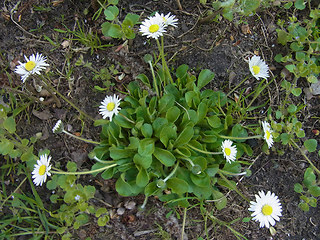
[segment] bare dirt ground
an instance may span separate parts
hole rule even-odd
[[[142,59],[143,55],[152,52],[156,46],[147,42],[145,38],[139,35],[131,42],[126,50],[115,51],[122,42],[118,40],[103,40],[100,27],[104,17],[92,22],[92,16],[95,10],[90,1],[62,1],[54,6],[52,1],[25,0],[19,5],[12,17],[16,24],[10,18],[10,12],[3,11],[0,20],[0,45],[1,53],[0,66],[9,72],[15,86],[22,85],[20,77],[13,72],[18,60],[23,61],[23,56],[38,52],[47,56],[52,71],[61,71],[62,76],[52,74],[52,82],[61,92],[93,118],[99,119],[98,106],[108,92],[95,91],[94,85],[102,86],[101,79],[93,80],[94,74],[90,69],[74,65],[81,55],[85,61],[91,62],[93,67],[98,70],[112,64],[122,72],[125,68],[126,77],[121,81],[111,80],[115,84],[110,87],[108,94],[121,90],[140,73],[145,73],[147,68]],[[274,62],[274,56],[287,50],[277,44],[275,28],[277,17],[286,14],[277,8],[269,8],[246,19],[247,24],[236,19],[232,22],[223,19],[219,21],[199,22],[199,17],[206,9],[196,1],[183,0],[183,11],[179,10],[175,1],[126,1],[119,2],[121,19],[130,11],[145,17],[156,11],[173,13],[179,20],[179,26],[166,40],[166,50],[168,58],[175,56],[168,64],[174,68],[182,64],[187,64],[195,73],[206,67],[217,74],[210,87],[228,92],[250,73],[245,58],[251,53],[257,53],[264,57],[274,75],[279,75],[284,66]],[[208,203],[207,208],[212,210],[215,216],[221,220],[229,222],[239,219],[230,226],[250,239],[320,239],[320,207],[311,208],[309,212],[304,212],[298,208],[299,196],[293,189],[294,183],[302,183],[304,170],[309,166],[297,150],[275,144],[277,148],[283,148],[285,153],[281,156],[274,152],[269,155],[256,153],[251,177],[238,179],[238,186],[245,196],[253,200],[255,195],[259,190],[272,191],[279,197],[283,207],[283,215],[280,222],[276,224],[277,234],[271,237],[267,229],[260,229],[257,222],[244,223],[240,219],[250,216],[247,203],[234,192],[228,194],[228,206],[220,212]],[[169,216],[172,210],[156,199],[150,199],[144,212],[140,212],[137,207],[143,203],[143,196],[127,198],[119,196],[115,191],[113,181],[108,181],[98,178],[92,182],[88,176],[83,179],[97,188],[96,198],[106,202],[112,215],[110,222],[104,227],[98,227],[95,219],[75,232],[75,239],[85,239],[89,236],[93,239],[176,239],[180,238],[182,218],[184,210],[178,209]],[[62,119],[72,133],[79,133],[84,126],[82,136],[89,139],[98,140],[100,129],[94,127],[91,121],[81,121],[77,112],[64,101],[59,109],[55,104],[44,105],[36,103],[27,108],[29,119],[24,115],[17,121],[20,135],[29,137],[41,132],[43,137],[37,142],[35,150],[50,148],[54,161],[63,163],[69,160],[75,161],[80,168],[89,169],[92,163],[86,155],[92,150],[92,146],[72,139],[64,135],[52,135],[51,130],[57,120]],[[115,46],[96,51],[92,54],[77,41],[73,41],[71,46],[65,48],[61,45],[66,39],[66,35],[53,30],[55,29],[75,28],[77,19],[83,22],[85,31],[96,32],[103,43],[110,43]],[[196,206],[187,212],[186,230],[185,239],[205,239],[205,220]],[[320,105],[319,97],[307,102],[303,95],[296,101],[305,101],[306,105],[299,117],[306,132],[306,137],[316,138],[311,130],[319,125],[312,116],[319,116],[319,108],[313,108]],[[230,230],[208,221],[207,228],[209,239],[236,239]],[[0,81],[2,87],[8,86],[8,76],[1,70]],[[242,87],[254,89],[256,83],[253,78],[249,78]],[[272,96],[272,105],[278,105],[276,93],[270,87],[269,92]],[[50,203],[45,187],[38,189],[40,195]],[[319,157],[315,154],[309,154],[316,166],[320,168]],[[9,11],[17,1],[3,1]],[[56,47],[44,39],[44,34],[55,41]],[[36,11],[34,6],[46,8],[46,10]],[[258,149],[261,142],[255,142]],[[88,13],[84,15],[84,9],[88,9]],[[278,76],[277,85],[282,80]]]

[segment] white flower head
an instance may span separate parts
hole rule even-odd
[[[80,199],[80,195],[76,195],[75,198],[76,201],[79,201]]]
[[[147,38],[151,38],[158,39],[158,37],[162,36],[166,31],[163,19],[158,13],[158,16],[154,16],[148,19],[144,20],[140,26],[139,32],[141,32],[143,36],[147,35]]]
[[[51,176],[51,174],[49,171],[51,170],[51,166],[50,163],[51,157],[46,154],[45,155],[41,155],[39,160],[37,160],[37,164],[34,165],[34,169],[32,173],[32,175],[33,181],[36,186],[42,186],[42,183],[46,182],[47,176]]]
[[[254,212],[250,215],[253,216],[253,220],[261,222],[260,223],[260,228],[265,227],[269,228],[271,226],[269,225],[274,226],[275,224],[275,220],[278,221],[280,220],[279,216],[282,216],[281,211],[282,213],[282,207],[280,202],[277,196],[269,191],[268,191],[266,195],[263,191],[259,191],[259,195],[255,195],[256,199],[256,202],[252,201],[250,202],[250,206],[248,210]]]
[[[254,55],[249,61],[249,67],[250,71],[254,77],[258,80],[260,79],[258,78],[263,78],[265,79],[269,77],[269,72],[268,74],[269,69],[268,65],[258,56]]]
[[[64,130],[64,125],[62,121],[60,120],[58,120],[54,127],[53,126],[52,132],[58,134],[58,133],[62,133]]]
[[[118,98],[118,96],[114,94],[113,96],[106,96],[106,98],[102,101],[100,106],[99,109],[99,113],[102,115],[103,119],[108,118],[109,118],[111,122],[112,120],[113,115],[117,115],[119,112],[121,108],[120,107],[120,98]]]
[[[15,72],[20,75],[21,75],[21,79],[23,82],[24,83],[29,76],[33,74],[37,74],[40,75],[40,71],[44,70],[49,64],[46,63],[46,57],[42,56],[42,54],[36,53],[36,55],[33,54],[28,58],[25,56],[26,63],[21,63],[19,60],[19,65],[16,67]]]
[[[222,150],[224,157],[228,163],[232,163],[231,162],[236,160],[237,149],[236,146],[232,146],[233,142],[232,141],[227,139],[222,142]]]
[[[274,142],[273,139],[272,132],[273,132],[271,128],[269,123],[265,121],[262,122],[262,123],[264,134],[264,138],[267,143],[269,149],[270,148],[271,148]]]
[[[157,11],[154,17],[161,18],[162,18],[163,23],[165,27],[170,26],[177,27],[177,25],[178,19],[174,16],[176,15],[171,15],[171,13],[169,13],[166,15],[162,14],[164,13],[159,14]]]

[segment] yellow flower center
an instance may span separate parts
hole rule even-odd
[[[273,210],[273,209],[270,205],[266,204],[262,207],[262,213],[266,216],[268,216],[272,214]]]
[[[39,175],[41,175],[41,176],[45,174],[46,170],[46,166],[45,165],[41,165],[39,169]]]
[[[252,68],[255,75],[259,74],[260,71],[260,67],[258,66],[253,66]]]
[[[111,102],[107,104],[107,109],[108,111],[112,111],[115,107],[115,103],[113,102]]]
[[[159,25],[155,24],[154,24],[150,26],[149,29],[150,32],[153,33],[157,32],[159,29],[160,28]]]
[[[266,135],[266,139],[269,140],[269,139],[271,135],[271,134],[267,129],[265,133]]]
[[[28,61],[25,65],[25,69],[28,71],[30,71],[34,69],[36,65],[37,64],[33,61]]]
[[[231,152],[231,149],[229,148],[225,148],[225,154],[228,156],[230,156]]]

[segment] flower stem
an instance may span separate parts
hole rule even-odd
[[[258,135],[245,137],[238,137],[230,136],[218,135],[218,137],[225,139],[240,140],[255,139],[257,139],[262,138],[262,135]]]
[[[218,169],[218,173],[223,180],[228,184],[228,186],[231,190],[235,190],[243,199],[249,202],[251,201],[243,195],[234,184],[231,183],[224,175],[223,171],[220,170],[222,169]]]
[[[293,139],[291,139],[291,143],[297,148],[298,148],[303,157],[307,160],[313,169],[320,175],[320,171],[319,170],[306,155],[303,151],[297,144]]]
[[[135,122],[131,120],[123,114],[119,112],[118,114],[120,115],[124,118],[129,122],[133,124],[135,124]]]
[[[206,154],[216,155],[223,154],[222,152],[211,152],[199,149],[191,145],[187,144],[187,146],[196,151]]]
[[[55,169],[59,171],[53,171],[51,170],[50,172],[55,174],[66,175],[83,175],[95,173],[100,172],[107,169],[117,166],[117,164],[113,164],[111,165],[105,166],[105,167],[93,170],[81,172],[68,172],[62,171],[58,169],[54,168]]]
[[[72,134],[65,130],[63,130],[63,134],[64,133],[72,137],[85,142],[98,145],[101,143],[99,142],[98,142],[91,140],[80,137]]]
[[[179,161],[178,161],[175,167],[171,173],[163,180],[165,182],[171,178],[175,173],[178,168],[179,164]]]
[[[148,62],[151,70],[153,79],[153,83],[156,93],[158,97],[160,96],[158,86],[155,75],[154,70],[152,64],[152,62],[150,61]]]

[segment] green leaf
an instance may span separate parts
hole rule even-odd
[[[284,5],[283,7],[286,9],[289,9],[293,4],[293,2],[288,2],[285,4]]]
[[[109,36],[113,38],[122,38],[123,34],[121,27],[122,26],[120,26],[116,24],[111,24],[108,29],[107,33],[103,35]]]
[[[109,179],[111,179],[113,177],[115,170],[115,168],[111,168],[107,169],[101,173],[101,177],[106,180]]]
[[[305,3],[304,0],[296,0],[294,4],[295,8],[299,9],[297,10],[301,10],[305,9],[306,5],[305,7]]]
[[[276,29],[277,34],[278,32],[278,36],[277,40],[280,44],[285,45],[286,45],[289,40],[289,34],[287,32],[280,29]]]
[[[67,166],[67,170],[70,172],[76,172],[77,168],[77,166],[75,162],[72,162],[68,161]]]
[[[97,222],[98,226],[102,227],[105,226],[106,226],[106,225],[109,220],[109,216],[108,215],[104,215],[100,217],[99,217]]]
[[[209,69],[205,69],[201,71],[198,77],[197,87],[200,89],[207,85],[210,81],[212,81],[215,76],[215,74],[211,71]]]
[[[208,109],[207,105],[203,102],[202,102],[198,105],[197,112],[198,118],[198,122],[201,122],[206,116]]]
[[[2,139],[0,143],[0,152],[2,155],[6,155],[12,152],[14,148],[14,144],[10,141],[6,139]]]
[[[281,55],[283,54],[277,54],[274,58],[276,62],[280,63],[283,61],[281,61],[283,56]]]
[[[110,157],[115,160],[126,158],[130,157],[134,155],[134,151],[130,149],[123,149],[115,147],[110,147],[109,149],[110,153]]]
[[[139,143],[138,149],[138,153],[143,156],[148,156],[152,155],[152,154],[154,151],[154,141],[153,139],[149,139],[145,138],[146,139],[142,139]]]
[[[296,60],[299,61],[304,61],[306,56],[304,52],[296,52]]]
[[[315,197],[319,197],[320,195],[320,187],[315,185],[316,186],[313,186],[309,188],[308,189],[310,193],[311,194]]]
[[[248,16],[249,15],[253,13],[260,5],[260,0],[244,0],[243,3],[242,7],[244,12],[244,15]]]
[[[105,9],[104,13],[107,20],[111,21],[115,19],[118,15],[119,13],[119,9],[115,6],[110,6],[106,9]]]
[[[115,5],[117,5],[119,1],[120,0],[108,0],[108,4]]]
[[[162,130],[161,131],[160,136],[160,140],[164,145],[166,147],[168,146],[169,140],[173,140],[177,138],[176,126],[173,124],[168,125],[164,126]]]
[[[167,119],[163,118],[156,118],[152,124],[155,134],[155,136],[159,138],[164,125],[168,123]]]
[[[170,152],[166,150],[156,147],[155,146],[155,150],[153,154],[161,163],[168,167],[173,166],[176,161],[176,159],[174,155]]]
[[[188,65],[183,64],[179,66],[176,71],[176,77],[181,79],[185,77],[187,74],[188,69],[189,69]]]
[[[141,128],[141,131],[142,135],[146,138],[151,138],[153,133],[153,129],[151,124],[146,123],[145,122]]]
[[[171,189],[173,193],[180,194],[178,195],[188,192],[189,187],[188,184],[188,183],[181,179],[177,178],[171,178],[165,183],[167,183],[167,187]]]
[[[140,16],[136,14],[128,13],[125,18],[125,20],[129,20],[132,24],[133,25],[137,24],[138,20],[139,20]]]
[[[297,106],[293,104],[290,104],[287,109],[289,113],[295,113],[297,110]]]
[[[4,120],[3,125],[6,130],[10,133],[12,134],[15,133],[16,129],[16,124],[14,118],[11,116]]]
[[[291,93],[295,96],[297,97],[301,95],[302,91],[302,89],[300,88],[293,88],[292,90],[291,88]]]
[[[304,178],[303,183],[308,189],[315,184],[316,178],[316,177],[312,169],[310,168],[311,167],[307,168],[304,174]]]
[[[31,147],[21,155],[21,160],[24,162],[32,161],[37,159],[37,158],[33,153],[33,147]]]
[[[219,117],[215,115],[213,116],[211,116],[207,117],[208,124],[213,128],[219,128],[221,125],[221,121]]]
[[[285,66],[288,71],[292,73],[294,73],[294,69],[297,67],[293,64],[290,64]]]
[[[201,172],[201,173],[196,175],[194,174],[190,174],[191,179],[194,184],[200,187],[205,187],[210,185],[210,178],[205,172]]]
[[[221,210],[226,207],[227,203],[227,198],[219,191],[213,190],[213,198],[215,205],[218,210]]]
[[[313,152],[316,151],[317,145],[317,140],[313,139],[309,139],[305,141],[304,144],[304,145],[309,152]]]
[[[300,209],[306,212],[310,211],[309,210],[309,205],[308,204],[304,202],[300,202],[298,206]]]
[[[133,160],[135,164],[140,166],[144,168],[145,169],[149,168],[151,166],[152,162],[152,155],[145,155],[143,156],[138,153],[136,153],[133,158]]]
[[[192,138],[194,134],[194,128],[189,126],[185,128],[181,133],[176,140],[174,144],[174,146],[181,146],[187,144]]]
[[[234,125],[232,129],[231,136],[236,137],[240,137],[244,138],[248,137],[248,134],[245,128],[244,128],[239,124],[235,124],[237,125]],[[245,139],[241,140],[234,140],[238,142],[243,142],[247,140]]]
[[[297,183],[294,185],[294,191],[298,193],[304,192],[303,191],[303,186],[301,184]]]
[[[167,118],[168,122],[172,122],[173,123],[179,118],[180,114],[180,110],[178,107],[174,106],[171,106],[173,107],[169,108],[166,114],[166,120]]]
[[[133,194],[133,190],[130,184],[128,183],[124,180],[125,178],[125,173],[121,174],[121,175],[116,182],[116,191],[122,196],[131,196]]]
[[[280,136],[280,138],[282,142],[282,144],[286,145],[287,144],[289,143],[290,139],[290,135],[287,133],[282,133]]]
[[[167,94],[163,96],[159,101],[159,105],[158,109],[159,113],[166,112],[174,105],[175,99],[173,95],[171,94]]]
[[[137,175],[136,180],[136,184],[140,187],[145,187],[149,182],[149,176],[146,170],[147,169],[141,168],[140,167],[139,173]]]

